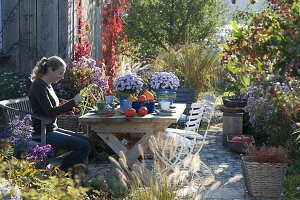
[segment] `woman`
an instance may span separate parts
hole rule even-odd
[[[74,166],[74,164],[84,163],[87,158],[88,154],[91,149],[91,141],[86,137],[67,130],[61,129],[56,125],[57,116],[65,112],[71,111],[74,106],[82,100],[81,95],[77,94],[74,98],[68,101],[64,105],[59,105],[59,100],[52,87],[51,83],[56,83],[64,78],[64,74],[66,70],[66,64],[59,56],[53,56],[48,58],[43,58],[39,61],[37,63],[31,74],[31,78],[32,84],[29,90],[29,97],[33,112],[34,113],[48,117],[52,119],[52,123],[47,125],[46,136],[46,143],[51,144],[54,149],[65,149],[72,152],[64,158],[60,169],[65,171]],[[41,121],[33,119],[33,128],[36,133],[40,133]]]

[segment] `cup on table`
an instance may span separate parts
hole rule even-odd
[[[114,96],[105,96],[105,100],[107,104],[112,104],[114,99]]]
[[[126,109],[130,107],[132,107],[132,101],[127,100],[123,100],[121,107],[124,113]]]
[[[162,110],[170,110],[171,101],[170,103],[170,101],[162,100],[161,102],[160,100],[160,105]]]

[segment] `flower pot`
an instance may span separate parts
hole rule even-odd
[[[149,113],[153,113],[154,111],[155,105],[154,101],[148,101],[150,102],[146,102],[144,105],[146,108],[147,106],[148,112]]]
[[[249,156],[242,156],[242,164],[246,187],[250,195],[256,197],[268,197],[266,198],[275,197],[279,197],[282,192],[284,182],[284,178],[287,166],[287,163],[263,163],[253,162]]]
[[[243,98],[239,98],[241,99],[237,98],[236,99],[234,98],[226,97],[222,97],[223,103],[223,104],[225,107],[234,108],[242,108],[246,106],[247,104],[247,99]]]
[[[237,153],[245,153],[245,144],[251,142],[249,143],[255,144],[255,141],[252,135],[237,135],[227,134],[227,143],[230,150]],[[238,136],[242,137],[246,137],[250,138],[251,141],[244,141],[240,140],[242,141],[236,140],[234,142],[233,137],[240,137]]]
[[[114,96],[110,95],[109,96],[105,96],[105,100],[106,104],[113,104]]]
[[[156,97],[159,101],[163,99],[171,102],[172,104],[173,102],[176,97],[176,90],[174,89],[157,89],[156,91],[155,89]]]

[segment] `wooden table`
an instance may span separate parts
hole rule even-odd
[[[128,166],[132,167],[133,164],[138,162],[138,159],[140,155],[138,147],[140,145],[142,146],[145,152],[149,147],[149,140],[151,135],[157,136],[168,127],[173,123],[175,123],[179,120],[180,116],[184,111],[186,107],[186,104],[177,104],[175,103],[171,106],[175,106],[174,111],[171,116],[160,116],[153,114],[149,114],[143,117],[138,116],[134,117],[127,117],[124,115],[119,114],[111,117],[101,117],[93,113],[89,113],[84,115],[79,118],[79,121],[89,126],[117,155],[120,155],[120,151],[123,151],[127,158]],[[137,142],[131,149],[127,149],[118,138],[118,134],[122,134],[123,133],[128,133],[133,136],[142,134],[141,138]]]

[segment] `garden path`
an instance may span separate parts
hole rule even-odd
[[[198,196],[202,196],[201,200],[202,199],[213,200],[267,200],[266,198],[262,199],[254,198],[248,195],[247,191],[246,193],[244,178],[242,172],[242,168],[240,159],[240,155],[232,152],[226,147],[222,147],[222,114],[217,108],[214,117],[213,122],[209,129],[206,142],[201,152],[201,160],[203,161],[211,168],[215,175],[215,180]],[[89,167],[89,172],[86,180],[99,176],[103,176],[109,172],[113,165],[109,163],[91,163]],[[151,160],[147,160],[146,163],[151,163]]]

